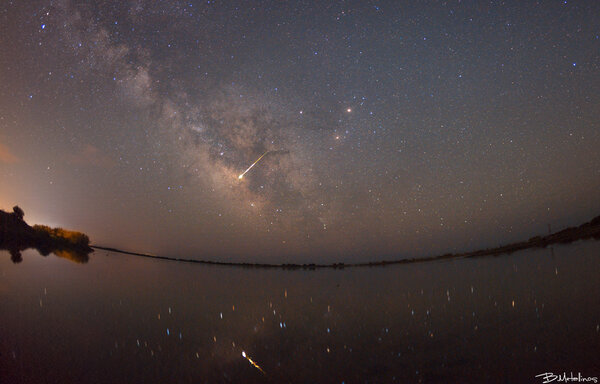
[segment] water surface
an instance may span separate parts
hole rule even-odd
[[[583,376],[600,376],[600,279],[600,242],[591,241],[494,257],[380,267],[337,270],[263,270],[200,265],[154,260],[103,251],[92,253],[86,265],[51,255],[43,257],[33,250],[23,252],[23,262],[13,264],[7,251],[0,252],[0,380],[9,383],[46,383],[221,382],[340,382],[542,382],[534,376],[543,372],[581,372]],[[242,351],[262,368],[263,373],[242,356]]]

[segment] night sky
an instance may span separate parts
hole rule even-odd
[[[29,224],[40,223],[83,231],[97,244],[135,251],[222,261],[293,262],[325,262],[388,259],[469,250],[522,239],[588,220],[600,213],[600,2],[596,1],[405,1],[247,1],[125,1],[79,2],[65,1],[2,1],[0,9],[0,209],[20,205]],[[267,154],[241,179],[237,177],[268,150]]]

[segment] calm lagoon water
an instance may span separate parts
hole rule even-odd
[[[256,382],[331,383],[428,382],[543,382],[534,376],[545,372],[564,373],[600,378],[600,242],[591,241],[494,257],[357,269],[304,271],[250,269],[207,266],[155,260],[101,251],[91,254],[88,263],[80,264],[52,255],[44,257],[32,250],[23,252],[23,262],[13,265],[8,252],[0,251],[0,383],[133,383],[137,382],[242,383]]]

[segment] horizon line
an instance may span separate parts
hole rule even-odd
[[[466,258],[481,257],[512,253],[517,251],[534,248],[544,248],[553,244],[568,244],[579,240],[592,239],[600,240],[600,215],[576,227],[569,227],[545,236],[535,236],[526,241],[517,242],[490,248],[467,252],[452,253],[416,258],[347,263],[341,262],[323,264],[315,263],[284,263],[280,264],[249,262],[233,262],[193,259],[163,256],[122,250],[116,248],[97,245],[91,245],[92,248],[136,256],[171,261],[231,267],[274,269],[303,269],[307,270],[324,269],[341,269],[348,268],[381,267],[390,265],[409,264]]]

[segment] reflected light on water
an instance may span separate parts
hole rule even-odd
[[[24,250],[22,263],[12,264],[8,251],[0,251],[0,328],[4,331],[0,343],[0,366],[3,382],[77,382],[82,377],[105,382],[328,382],[524,382],[557,365],[593,377],[600,326],[600,309],[597,305],[600,242],[590,241],[493,257],[383,267],[336,270],[269,270],[219,267],[161,261],[98,250],[89,256],[92,261],[82,266],[62,260],[78,258],[64,253],[57,257],[42,257],[33,250]]]

